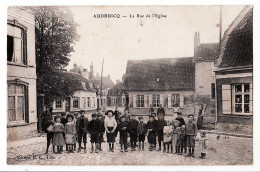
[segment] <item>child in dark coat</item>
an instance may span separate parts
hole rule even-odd
[[[104,142],[104,135],[105,131],[104,122],[104,118],[102,114],[98,114],[97,117],[97,119],[99,123],[99,130],[100,128],[99,133],[99,137],[98,142],[99,140],[99,147],[98,145],[99,151],[103,151],[102,148],[102,142]]]
[[[147,127],[146,122],[145,124],[142,116],[138,118],[139,120],[139,122],[137,128],[137,132],[139,144],[139,147],[138,149],[140,152],[141,148],[141,143],[142,145],[142,150],[144,150],[144,144],[145,138],[147,131]]]
[[[148,142],[150,146],[149,147],[149,151],[154,151],[155,149],[156,142],[156,138],[157,124],[155,120],[154,121],[154,117],[153,115],[149,115],[149,121],[147,122],[148,136]]]
[[[131,151],[135,151],[137,139],[137,127],[139,122],[135,119],[133,115],[130,115],[130,120],[128,122],[128,127],[130,136],[131,150]]]
[[[158,116],[157,125],[157,135],[158,139],[159,147],[157,150],[157,151],[161,151],[161,144],[163,141],[163,130],[164,126],[165,126],[167,125],[165,119],[164,120],[164,116],[161,112]],[[165,146],[164,149],[165,151]]]
[[[95,145],[95,152],[98,153],[98,149],[99,137],[99,132],[100,130],[99,123],[96,118],[97,116],[96,114],[92,114],[92,120],[89,122],[88,127],[88,132],[90,133],[91,137],[91,153],[93,153],[94,149],[94,143]]]
[[[129,151],[127,149],[127,140],[128,132],[127,134],[128,130],[128,124],[125,120],[125,116],[122,115],[120,118],[120,122],[118,123],[118,127],[117,125],[120,134],[120,138],[119,143],[121,147],[121,152],[123,152],[123,148],[124,146],[124,150],[125,152]]]
[[[183,150],[185,155],[187,151],[186,145],[187,139],[185,128],[185,125],[182,125],[181,128],[180,134],[181,146],[181,150],[180,154],[181,156],[183,154]]]
[[[186,126],[187,143],[187,146],[189,150],[188,154],[185,156],[188,157],[190,156],[195,157],[194,155],[195,139],[195,138],[197,134],[197,126],[195,122],[194,121],[194,116],[195,115],[191,114],[189,115],[188,116],[188,120],[190,120],[186,123],[185,128]]]

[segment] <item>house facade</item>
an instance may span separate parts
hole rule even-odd
[[[214,65],[215,61],[218,56],[219,52],[219,43],[201,43],[200,40],[200,33],[196,31],[194,38],[194,51],[195,73],[195,102],[196,100],[195,108],[195,112],[199,112],[198,111],[202,104],[206,109],[205,108],[204,120],[205,122],[214,123],[215,121],[215,78],[214,71],[215,67]]]
[[[246,125],[244,124],[253,125],[253,10],[251,6],[246,6],[240,13],[225,32],[222,42],[220,55],[216,63],[215,78],[216,76],[216,108],[217,112],[216,121],[219,123],[230,123],[239,124]]]
[[[18,7],[9,7],[7,13],[7,87],[8,91],[7,100],[7,140],[16,140],[31,137],[37,135],[37,126],[36,83],[36,74],[35,41],[35,17],[33,13],[24,8]]]
[[[96,89],[94,87],[93,83],[92,83],[88,80],[82,76],[78,74],[69,73],[67,72],[63,72],[63,75],[66,79],[71,81],[76,88],[75,89],[73,96],[65,98],[65,100],[59,99],[55,100],[53,103],[53,114],[68,112],[79,112],[80,110],[84,110],[88,113],[92,113],[92,112],[96,111],[97,105]]]
[[[130,113],[135,114],[148,114],[150,106],[154,107],[156,112],[161,103],[164,108],[167,115],[173,114],[173,105],[178,104],[184,114],[194,113],[194,64],[193,57],[188,57],[186,58],[174,58],[160,59],[138,60],[129,60],[127,64],[126,72],[124,78],[124,87],[128,94],[129,99],[129,103],[128,105]]]
[[[109,90],[107,96],[107,106],[118,107],[125,107],[126,105],[127,99],[126,101],[127,95],[127,94],[124,88],[123,83],[118,81],[116,85],[110,89]]]

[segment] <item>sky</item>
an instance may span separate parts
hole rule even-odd
[[[203,43],[219,42],[219,27],[215,27],[219,22],[220,6],[97,6],[93,7],[89,6],[75,6],[70,8],[74,16],[74,19],[77,24],[77,31],[81,38],[74,46],[74,52],[71,53],[70,63],[67,69],[71,69],[74,63],[81,65],[89,70],[92,62],[94,66],[94,74],[101,73],[102,61],[104,58],[103,76],[109,75],[114,82],[121,79],[126,70],[127,60],[165,58],[192,57],[194,52],[194,38],[195,32],[200,32],[200,42]],[[245,6],[222,6],[222,35],[229,25]],[[94,18],[98,14],[119,14],[121,18]],[[153,17],[153,13],[165,16],[160,18]],[[136,16],[137,14],[145,16],[142,18]],[[130,15],[135,17],[130,19]],[[148,14],[151,17],[146,17]]]

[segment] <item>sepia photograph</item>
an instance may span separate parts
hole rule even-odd
[[[6,165],[60,166],[234,166],[250,166],[254,164],[253,152],[253,21],[254,5],[207,5],[129,6],[8,6],[7,11],[7,74],[6,99]]]

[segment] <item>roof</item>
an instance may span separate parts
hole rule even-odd
[[[253,11],[252,7],[248,6],[247,5],[240,13],[225,32],[222,42],[221,46],[221,50],[219,58],[217,60],[216,66],[219,68],[240,67],[253,65]]]
[[[79,70],[86,69],[84,67],[80,65],[81,66],[73,67],[73,68],[69,70],[69,72],[78,73]]]
[[[96,91],[94,87],[93,87],[91,82],[82,76],[81,75],[67,72],[62,72],[61,74],[64,78],[65,79],[67,80],[65,81],[71,81],[69,82],[74,89],[74,91],[81,90],[90,91],[95,92]]]
[[[115,96],[122,95],[124,93],[125,95],[125,92],[124,87],[122,82],[117,83],[114,87],[113,86],[110,90],[109,88],[108,95],[109,96]]]
[[[185,57],[183,58],[166,58],[160,59],[138,60],[129,60],[127,64],[126,72],[124,82],[124,84],[126,91],[150,91],[157,90],[155,91],[182,90],[194,90],[194,73],[195,65],[193,61],[193,57]]]
[[[115,85],[114,82],[109,78],[111,77],[102,77],[102,89],[111,88]],[[96,86],[101,84],[101,77],[94,77],[94,79],[90,79],[90,81],[94,83],[95,85]]]
[[[197,49],[197,57],[199,57],[195,60],[197,61],[213,61],[217,58],[219,50],[219,43],[203,43],[199,45]]]

